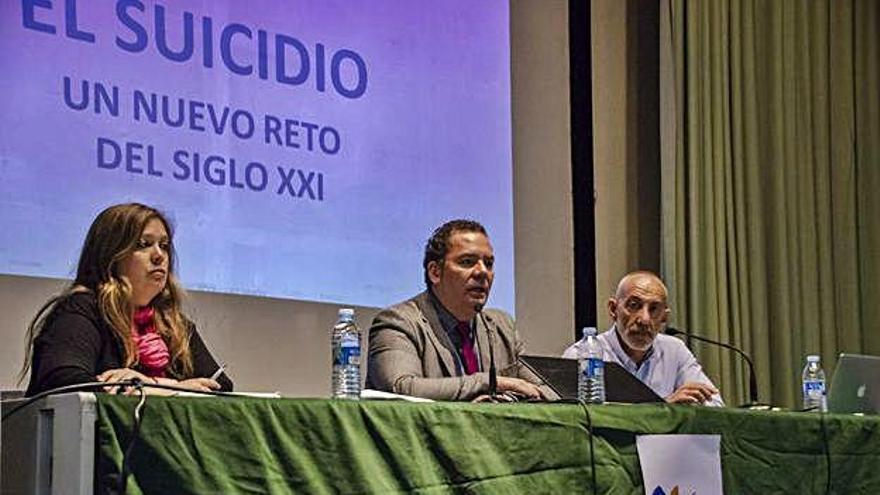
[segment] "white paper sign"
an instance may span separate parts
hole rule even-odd
[[[637,447],[646,495],[723,495],[720,455],[720,435],[642,435],[637,437]]]

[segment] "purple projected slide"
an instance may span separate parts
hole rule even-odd
[[[382,307],[423,289],[421,259],[424,242],[433,228],[449,218],[466,217],[482,221],[489,230],[498,261],[491,305],[514,310],[508,0],[321,0],[273,1],[5,0],[0,3],[0,130],[0,273],[70,278],[89,223],[100,210],[111,204],[135,200],[160,207],[175,221],[180,280],[192,289]]]

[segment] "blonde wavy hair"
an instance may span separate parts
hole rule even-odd
[[[100,313],[123,347],[123,366],[132,368],[138,364],[138,353],[132,337],[133,315],[136,308],[132,302],[132,286],[119,273],[121,263],[136,250],[143,231],[149,221],[156,219],[163,223],[169,238],[169,271],[165,288],[148,304],[154,308],[156,329],[168,347],[172,363],[167,372],[177,378],[190,377],[193,371],[192,356],[189,344],[191,322],[183,315],[181,308],[184,292],[174,276],[176,255],[171,240],[173,236],[172,227],[163,214],[154,208],[139,203],[129,203],[111,206],[102,211],[94,220],[85,239],[79,259],[76,278],[62,293],[50,299],[38,312],[28,327],[26,339],[26,355],[19,381],[29,372],[33,354],[34,342],[57,304],[75,293],[88,292],[95,294]]]

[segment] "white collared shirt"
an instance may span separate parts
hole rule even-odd
[[[636,364],[626,353],[620,343],[613,324],[610,329],[596,336],[603,350],[603,360],[617,363],[647,385],[661,397],[668,397],[686,382],[698,382],[713,385],[711,381],[705,374],[693,354],[681,340],[664,334],[658,334],[640,365]],[[582,339],[568,347],[562,355],[566,358],[576,359],[583,351],[586,340],[586,334]],[[716,407],[724,406],[723,399],[716,393],[705,405]]]

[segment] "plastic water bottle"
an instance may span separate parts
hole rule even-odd
[[[823,412],[827,411],[826,396],[826,383],[825,374],[820,364],[820,357],[817,355],[810,355],[806,357],[806,365],[804,368],[802,376],[803,404],[804,409]]]
[[[597,331],[595,328],[589,327],[584,329],[584,333],[587,337],[579,361],[578,394],[578,399],[585,402],[595,404],[603,404],[605,400],[604,363],[602,357],[602,351],[601,346],[596,337]]]
[[[353,308],[341,308],[338,313],[338,319],[332,330],[332,398],[359,399],[361,389],[360,366],[360,355],[361,349],[360,332],[355,322]]]

